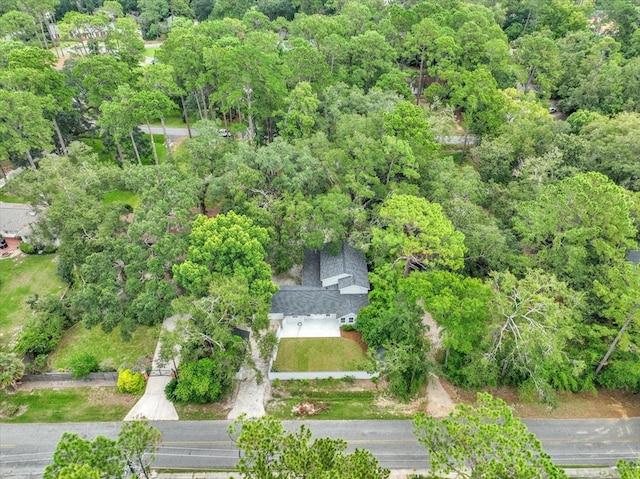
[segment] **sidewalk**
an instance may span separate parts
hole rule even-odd
[[[159,357],[161,344],[159,340],[155,352],[153,361],[152,374],[148,379],[144,395],[138,401],[127,415],[124,420],[129,421],[142,418],[145,418],[151,421],[164,420],[178,420],[179,418],[176,410],[173,404],[166,397],[164,392],[166,385],[171,381],[171,368],[161,368]],[[178,316],[173,316],[163,321],[163,328],[169,331],[174,331]],[[178,364],[179,358],[174,361]]]
[[[262,377],[258,378],[258,373],[251,367],[243,366],[241,370],[242,376],[236,392],[233,409],[228,413],[227,418],[231,420],[237,419],[240,415],[244,414],[250,418],[261,417],[265,415],[265,404],[270,392],[270,385],[268,377],[268,362],[261,358],[259,353],[258,346],[252,334],[250,339],[252,358],[256,368],[260,371]],[[261,379],[259,383],[257,379]]]

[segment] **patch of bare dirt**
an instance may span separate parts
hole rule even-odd
[[[494,396],[502,399],[512,407],[517,416],[523,418],[566,419],[617,418],[640,417],[640,394],[622,390],[603,390],[596,392],[567,393],[563,392],[558,393],[558,407],[552,408],[542,403],[521,401],[516,388],[504,387],[488,388],[484,390]],[[456,387],[442,378],[441,383],[455,403],[474,404],[476,397],[476,391],[467,391]]]
[[[302,284],[302,265],[294,265],[291,269],[286,272],[276,275],[272,275],[272,280],[276,285],[281,286],[298,286]]]
[[[123,406],[133,407],[139,398],[138,396],[118,393],[116,388],[110,387],[92,387],[87,397],[87,401],[89,405],[106,406],[120,405]]]
[[[424,394],[420,394],[416,399],[405,403],[398,401],[386,394],[379,394],[374,400],[375,406],[390,413],[401,415],[412,416],[420,412],[427,412],[428,401]]]
[[[12,404],[8,404],[5,402],[0,403],[0,419],[9,419],[17,417],[22,415],[28,410],[28,406],[24,405],[18,406]]]
[[[346,331],[341,328],[340,333],[341,337],[351,340],[357,343],[364,352],[366,352],[368,348],[366,344],[362,339],[361,333],[357,331]]]

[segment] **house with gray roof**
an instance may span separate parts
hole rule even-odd
[[[628,250],[626,256],[626,260],[630,262],[635,266],[636,266],[640,265],[640,250]]]
[[[336,253],[327,245],[320,251],[306,251],[302,271],[302,286],[284,286],[273,296],[269,319],[283,328],[290,324],[317,323],[326,322],[337,325],[355,323],[359,310],[368,304],[369,281],[365,255],[360,252],[343,242]]]
[[[17,204],[0,202],[0,234],[8,238],[14,238],[19,237],[26,241],[31,233],[31,229],[30,224],[37,220],[37,214],[31,206],[26,204]]]

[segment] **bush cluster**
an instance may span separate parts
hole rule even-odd
[[[99,371],[99,363],[97,359],[93,354],[89,353],[81,353],[71,358],[70,363],[70,368],[71,368],[73,377],[77,379],[87,377],[90,373]]]
[[[144,392],[146,385],[145,379],[142,373],[134,372],[129,369],[121,369],[118,373],[117,388],[119,393],[124,393],[138,395]]]
[[[24,253],[29,255],[34,254],[37,252],[34,246],[28,243],[22,242],[19,245],[19,247],[20,251]]]

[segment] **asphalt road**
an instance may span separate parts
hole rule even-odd
[[[640,418],[614,420],[529,420],[524,422],[541,440],[545,449],[558,465],[614,465],[618,459],[637,460],[640,455]],[[120,423],[68,423],[64,424],[0,424],[0,478],[38,478],[51,459],[59,438],[64,431],[75,432],[84,437],[92,439],[99,435],[116,438]],[[163,444],[157,455],[154,467],[198,470],[216,470],[233,468],[239,454],[227,435],[228,421],[168,421],[153,424],[163,433]],[[347,440],[350,450],[356,447],[370,450],[379,460],[382,466],[392,469],[427,469],[426,453],[413,436],[411,421],[313,421],[307,423],[317,437],[330,436]],[[298,427],[299,422],[285,422],[286,427]]]
[[[437,142],[446,145],[457,145],[459,146],[464,144],[465,137],[462,135],[454,135],[450,136],[435,137]],[[166,127],[167,135],[172,138],[188,137],[188,132],[187,128],[175,127]],[[149,127],[145,125],[139,125],[139,128],[145,133],[152,133],[155,135],[162,135],[163,131],[162,127],[154,126]],[[470,146],[478,143],[479,139],[474,136],[469,136],[467,140]],[[197,136],[198,134],[197,129],[191,128],[192,135]]]

